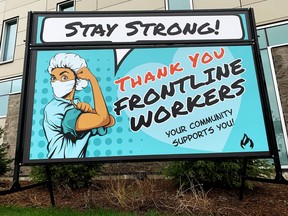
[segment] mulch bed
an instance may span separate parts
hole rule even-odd
[[[89,188],[73,190],[67,187],[55,187],[54,192],[56,207],[63,208],[71,208],[80,210],[84,210],[93,208],[116,209],[114,210],[136,212],[143,214],[149,211],[154,210],[166,215],[180,214],[225,215],[288,215],[288,185],[255,182],[255,186],[253,190],[245,189],[243,202],[239,200],[239,190],[235,189],[214,188],[204,191],[200,186],[200,191],[194,188],[179,190],[171,181],[162,179],[156,180],[98,180],[93,182]],[[0,205],[26,206],[33,207],[51,207],[50,198],[48,188],[43,186],[3,196],[0,197]],[[11,187],[11,182],[0,182],[0,191]],[[29,182],[21,182],[21,185],[32,184]]]

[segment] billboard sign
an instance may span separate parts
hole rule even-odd
[[[61,162],[102,161],[127,161],[227,157],[249,157],[270,156],[269,147],[272,138],[266,98],[262,72],[257,49],[255,42],[257,38],[254,33],[251,10],[234,10],[177,12],[115,13],[30,13],[31,30],[28,38],[25,82],[22,111],[26,113],[23,119],[23,163],[30,164]]]

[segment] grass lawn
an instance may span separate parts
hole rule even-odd
[[[111,210],[102,210],[104,209],[95,210],[79,211],[70,209],[48,208],[40,208],[24,207],[4,206],[0,206],[0,215],[3,216],[52,216],[50,215],[57,216],[76,216],[80,215],[87,216],[93,216],[97,215],[102,216],[130,216],[137,215],[137,213],[131,213],[119,212]],[[145,215],[154,216],[159,215],[157,214],[152,212]]]

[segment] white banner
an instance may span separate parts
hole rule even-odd
[[[182,40],[186,41],[201,40],[215,40],[244,39],[243,28],[240,17],[236,15],[224,15],[218,16],[214,15],[206,16],[159,16],[109,17],[53,17],[45,19],[42,28],[41,36],[43,42],[105,42],[122,43],[142,41],[155,41]]]

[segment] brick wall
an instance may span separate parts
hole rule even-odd
[[[9,96],[9,100],[8,111],[6,120],[5,124],[4,133],[3,143],[8,146],[8,157],[14,160],[15,159],[15,154],[17,138],[18,124],[19,111],[21,94],[15,94]],[[21,174],[23,175],[27,175],[29,171],[29,168],[25,167],[26,168],[21,168]],[[13,175],[13,169],[14,161],[13,161],[11,165],[12,170],[8,173],[6,174],[9,176]]]

